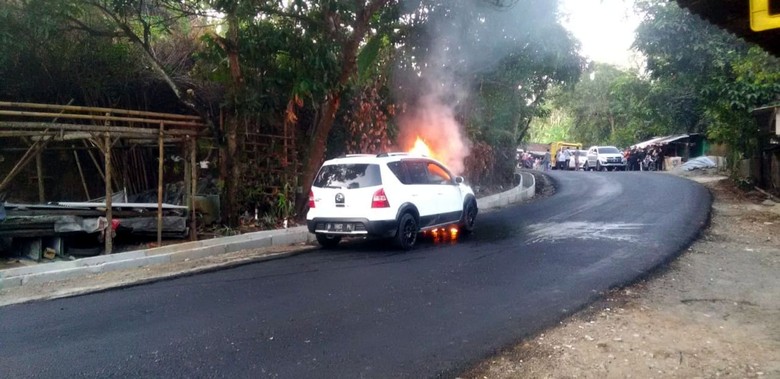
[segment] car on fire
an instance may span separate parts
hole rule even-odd
[[[308,199],[307,227],[323,248],[332,248],[337,246],[343,237],[369,237],[392,238],[398,247],[408,250],[414,247],[421,232],[435,231],[441,228],[457,227],[461,233],[467,234],[473,230],[478,210],[475,194],[461,176],[456,176],[441,162],[423,155],[404,153],[384,153],[376,155],[358,154],[332,159],[323,163],[313,182]]]

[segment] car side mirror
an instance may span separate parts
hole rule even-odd
[[[463,177],[462,176],[459,176],[455,177],[455,182],[459,184],[463,183],[465,181]]]

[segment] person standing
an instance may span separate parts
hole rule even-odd
[[[579,160],[579,156],[580,150],[575,150],[573,153],[574,165],[574,169],[575,171],[579,171],[580,169]]]
[[[636,148],[632,147],[628,152],[627,163],[627,170],[630,171],[635,171],[636,160],[637,158],[636,152]]]
[[[639,148],[637,151],[637,155],[638,171],[645,171],[645,167],[642,167],[646,164],[645,163],[646,152],[644,148]]]
[[[657,149],[656,166],[657,164],[656,170],[659,171],[663,171],[664,169],[664,159],[665,159],[663,147],[659,146],[658,145]]]
[[[544,171],[548,171],[550,170],[551,156],[549,149],[549,147],[546,151],[546,152],[542,161],[542,164],[544,168]]]
[[[567,170],[570,166],[571,152],[569,149],[569,147],[566,147],[563,153],[563,159],[564,163],[562,169]]]

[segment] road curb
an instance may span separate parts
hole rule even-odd
[[[233,236],[197,241],[107,255],[103,255],[67,261],[61,261],[0,270],[0,289],[4,289],[26,285],[60,281],[84,276],[161,264],[180,262],[236,252],[241,250],[293,245],[300,243],[309,243],[316,240],[313,234],[309,233],[306,225],[292,228],[262,231]],[[534,197],[535,193],[535,179],[532,173],[518,170],[516,174],[520,176],[520,184],[508,191],[477,199],[479,210],[490,210]],[[279,258],[282,253],[270,254],[270,259]],[[264,256],[254,257],[252,261],[264,260]],[[162,279],[154,278],[142,283]],[[230,264],[225,263],[217,267],[224,267]],[[197,273],[203,270],[192,270]],[[173,275],[180,276],[182,272]]]
[[[488,210],[502,207],[514,203],[529,199],[534,197],[536,184],[534,175],[526,171],[516,170],[515,174],[520,177],[520,181],[519,185],[507,191],[481,198],[477,199],[478,208],[481,210]]]

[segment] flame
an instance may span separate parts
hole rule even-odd
[[[418,136],[415,141],[414,145],[409,151],[409,153],[418,154],[433,157],[431,150],[421,137]]]

